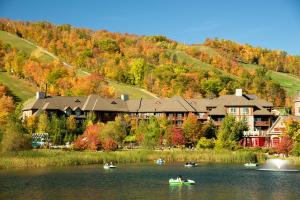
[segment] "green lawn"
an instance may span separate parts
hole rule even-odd
[[[201,62],[200,60],[193,57],[182,51],[178,50],[171,53],[176,54],[177,58],[179,62],[184,62],[188,64],[191,64],[194,68],[198,68],[201,67],[203,69],[210,70],[215,69],[214,67],[206,63]]]
[[[114,81],[109,81],[109,85],[113,87],[114,87],[115,90],[117,94],[117,96],[120,96],[122,94],[127,94],[129,95],[129,99],[140,99],[138,98],[151,99],[155,97],[146,91],[138,87],[136,87],[129,85],[121,83],[113,82]]]
[[[37,88],[29,84],[29,83],[24,80],[18,79],[8,75],[8,74],[4,72],[0,72],[0,82],[7,86],[9,89],[9,91],[16,101],[20,102],[24,102],[34,97],[35,93],[37,90]]]
[[[5,44],[9,44],[14,48],[21,50],[28,54],[28,55],[36,58],[43,62],[49,62],[53,60],[53,57],[43,52],[42,49],[38,48],[33,44],[30,42],[12,34],[4,31],[0,31],[0,41],[1,41]]]
[[[207,46],[201,45],[195,45],[191,47],[199,51],[207,53],[208,55],[212,55],[212,56],[220,54],[215,50],[216,49]]]

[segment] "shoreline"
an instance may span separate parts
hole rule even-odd
[[[266,157],[264,153],[248,150],[229,151],[227,150],[212,150],[208,149],[196,150],[184,150],[176,149],[160,151],[152,150],[133,150],[109,152],[95,151],[97,152],[87,151],[74,151],[52,150],[43,149],[39,150],[33,150],[16,152],[2,153],[0,155],[0,169],[21,168],[35,168],[55,166],[68,166],[87,165],[102,164],[106,162],[112,162],[120,164],[123,163],[142,163],[153,162],[160,157],[168,163],[183,162],[192,161],[200,163],[238,163],[257,162],[262,163],[265,161]]]

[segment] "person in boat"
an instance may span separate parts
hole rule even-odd
[[[178,175],[177,178],[178,181],[182,182],[183,180],[181,175]]]
[[[113,166],[113,164],[114,163],[110,162],[110,166]]]

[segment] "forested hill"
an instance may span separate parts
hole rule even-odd
[[[118,82],[139,86],[162,97],[166,97],[174,95],[182,95],[186,97],[201,97],[216,96],[223,94],[233,93],[236,88],[242,88],[250,93],[254,93],[279,105],[290,104],[286,97],[294,95],[300,88],[300,61],[299,57],[288,55],[283,51],[276,51],[238,44],[228,40],[207,39],[202,45],[185,45],[169,39],[164,36],[141,36],[108,32],[103,30],[95,31],[87,29],[73,27],[69,25],[55,25],[48,22],[24,22],[5,19],[0,19],[0,29],[26,39],[46,49],[59,58],[60,62],[56,60],[52,61],[39,60],[17,49],[13,48],[2,41],[0,57],[1,66],[12,75],[23,78],[40,86],[45,82],[49,84],[51,94],[72,95],[84,95],[88,93],[98,93],[105,96],[112,96],[113,92],[105,85],[105,80],[109,79]],[[76,69],[80,69],[91,72],[95,72],[92,77],[85,78],[76,76]],[[63,66],[62,61],[66,62],[75,68],[71,70]]]

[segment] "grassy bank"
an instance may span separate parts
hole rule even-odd
[[[290,156],[286,159],[289,160],[292,165],[299,166],[300,168],[300,157],[292,156]]]
[[[10,153],[4,153],[0,154],[0,168],[25,168],[53,166],[87,165],[90,164],[101,164],[112,161],[116,163],[130,163],[153,162],[160,157],[164,158],[168,163],[177,162],[182,162],[189,161],[219,163],[243,163],[251,161],[257,161],[261,162],[265,159],[262,154],[251,151],[238,151],[234,152],[230,151],[201,150],[193,151],[181,150],[159,151],[151,151],[141,150],[127,151],[105,152],[86,152],[51,150],[34,150],[30,151],[25,151]]]

